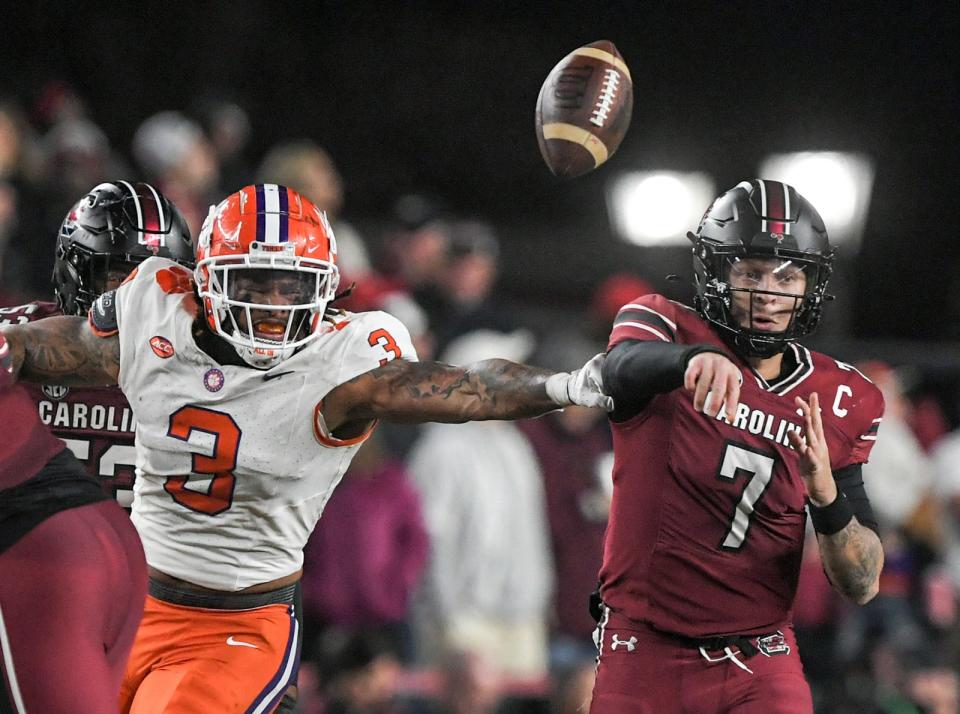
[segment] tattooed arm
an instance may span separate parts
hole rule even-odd
[[[490,359],[463,368],[436,362],[410,362],[398,359],[335,387],[324,400],[323,414],[327,427],[333,431],[350,424],[365,423],[378,418],[405,423],[417,423],[431,421],[460,423],[473,420],[514,419],[534,416],[556,409],[559,402],[549,396],[546,384],[554,372],[499,359]]]
[[[819,549],[825,572],[834,587],[847,599],[857,604],[865,604],[877,594],[879,586],[879,576],[883,564],[884,558],[880,540],[876,533],[864,526],[854,517],[843,529],[833,535],[817,534]]]
[[[13,362],[13,375],[22,379],[71,386],[96,386],[116,383],[119,371],[120,355],[119,337],[115,334],[107,337],[101,337],[94,334],[85,318],[76,316],[55,316],[24,325],[4,327],[3,332],[10,346]]]

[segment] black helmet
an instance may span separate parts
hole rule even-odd
[[[171,201],[149,184],[118,181],[97,185],[69,211],[60,228],[52,277],[57,304],[65,314],[85,315],[98,295],[105,289],[109,268],[139,263],[151,256],[166,257],[192,268],[194,257],[189,229],[183,216]]]
[[[835,251],[830,245],[822,219],[812,205],[791,186],[775,181],[755,179],[742,182],[716,199],[705,213],[695,234],[687,234],[693,244],[696,296],[695,305],[701,315],[719,328],[741,354],[765,358],[781,352],[788,344],[812,332],[820,320],[823,301],[831,298],[825,294]],[[787,261],[803,270],[807,278],[803,295],[731,287],[728,279],[730,264],[743,258],[772,258]],[[788,328],[781,332],[768,332],[741,326],[731,313],[733,294],[737,290],[749,293],[786,294],[794,298],[796,302]]]

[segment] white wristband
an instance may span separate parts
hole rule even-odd
[[[559,406],[567,406],[572,404],[573,402],[569,395],[568,388],[569,383],[572,376],[570,372],[560,372],[550,376],[545,382],[545,386],[548,397]]]

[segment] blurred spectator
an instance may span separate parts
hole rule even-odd
[[[437,349],[441,353],[452,340],[477,330],[509,331],[516,327],[508,312],[494,302],[492,296],[499,272],[499,242],[492,226],[480,220],[456,220],[447,225],[449,245],[446,263],[440,275],[441,302],[431,316],[437,340]]]
[[[430,424],[412,451],[408,466],[420,491],[432,547],[427,576],[414,608],[420,657],[435,662],[453,651],[466,651],[484,658],[487,664],[515,677],[544,676],[547,666],[546,624],[552,578],[543,488],[537,459],[527,439],[512,422],[489,421],[454,425]],[[522,331],[509,334],[481,331],[457,339],[442,356],[443,361],[461,365],[493,357],[522,361],[533,350],[533,337]]]
[[[932,465],[906,420],[911,408],[898,375],[889,365],[876,361],[868,361],[856,366],[877,385],[884,397],[885,409],[881,430],[883,438],[877,440],[869,462],[863,466],[864,481],[881,528],[885,531],[901,529],[912,538],[936,549],[940,539],[937,510],[934,506]]]
[[[378,628],[390,637],[395,651],[410,651],[406,620],[412,593],[418,584],[427,560],[429,541],[421,510],[419,495],[402,466],[383,453],[376,432],[355,457],[343,481],[333,495],[306,546],[302,584],[305,621],[305,658],[309,658],[312,644],[318,635],[331,626],[342,628]]]
[[[596,677],[596,669],[594,663],[582,663],[563,678],[556,681],[550,709],[551,714],[586,714],[589,710],[593,688]]]
[[[390,254],[386,274],[411,294],[427,313],[431,323],[435,328],[446,305],[442,284],[450,253],[450,232],[448,220],[436,219],[408,231],[399,231],[390,236],[388,246]]]
[[[579,407],[568,407],[539,418],[523,421],[519,425],[530,441],[538,457],[543,476],[556,580],[554,588],[554,614],[551,630],[550,669],[562,676],[584,664],[593,665],[596,655],[591,633],[596,625],[588,612],[587,605],[590,593],[595,589],[600,566],[612,487],[612,447],[610,434],[603,411]],[[604,347],[574,332],[559,332],[546,338],[533,362],[558,372],[576,369]]]
[[[44,84],[32,105],[32,113],[33,123],[42,130],[46,130],[63,121],[68,121],[87,117],[86,104],[71,84],[60,80],[54,80]]]
[[[931,466],[915,436],[905,421],[909,405],[896,372],[884,363],[869,361],[856,366],[881,389],[885,403],[885,410],[880,430],[882,434],[863,469],[864,482],[876,515],[885,557],[884,570],[880,575],[879,594],[862,608],[848,609],[838,631],[839,658],[846,664],[860,658],[870,642],[880,647],[892,641],[906,647],[917,647],[923,643],[923,613],[916,605],[915,595],[922,589],[923,562],[915,544],[931,549],[939,546],[939,520],[933,507]]]
[[[595,290],[592,296],[589,313],[589,324],[588,336],[599,341],[606,342],[615,317],[623,306],[638,297],[656,292],[652,285],[645,280],[632,273],[622,272],[606,278]]]
[[[450,653],[440,668],[441,681],[437,700],[434,706],[426,709],[431,714],[493,714],[497,712],[502,699],[500,688],[500,677],[496,669],[482,657],[468,651],[455,651]]]
[[[943,510],[944,541],[943,560],[946,572],[954,588],[954,604],[957,599],[956,593],[960,591],[960,430],[955,430],[939,441],[932,453],[935,477],[935,490]]]
[[[148,179],[158,184],[161,189],[180,209],[187,221],[193,235],[197,235],[210,206],[222,197],[218,195],[219,167],[216,154],[200,126],[179,112],[168,110],[155,114],[144,121],[137,129],[133,139],[132,153]]]
[[[220,167],[220,192],[228,194],[250,183],[252,171],[245,154],[251,135],[251,124],[247,111],[235,102],[214,96],[206,96],[196,102],[192,113],[198,118],[210,142]]]
[[[950,431],[949,423],[937,398],[929,394],[919,394],[911,397],[911,407],[906,420],[919,442],[926,452],[931,452],[938,441]]]
[[[838,620],[844,607],[842,599],[831,586],[824,573],[816,538],[812,525],[808,520],[796,597],[794,601],[794,628],[805,674],[809,683],[816,711],[834,695],[833,688],[837,681],[840,669],[837,660],[836,645]]]
[[[956,669],[945,664],[938,648],[934,642],[921,648],[912,648],[901,644],[885,643],[873,649],[870,658],[877,711],[883,714],[956,714],[960,709],[960,688]]]
[[[82,193],[91,186],[104,182],[113,176],[127,173],[113,156],[108,138],[101,128],[86,118],[68,118],[56,123],[44,136],[41,143],[44,182],[50,195],[69,203],[71,198]],[[60,218],[69,206],[61,206],[55,211]]]
[[[360,281],[371,271],[368,253],[364,240],[354,227],[341,218],[344,199],[344,191],[342,178],[331,156],[323,149],[312,141],[304,140],[284,142],[273,147],[264,158],[258,170],[258,181],[285,185],[297,190],[326,212],[334,231],[338,246],[338,260],[342,277],[341,284],[345,285],[354,280]]]
[[[396,655],[389,643],[379,632],[367,630],[354,630],[334,628],[325,632],[322,638],[317,666],[320,690],[324,704],[320,711],[324,714],[398,714],[403,711],[397,700],[397,689],[401,668]],[[304,699],[310,702],[312,693],[306,691]]]
[[[19,104],[12,99],[0,97],[0,304],[9,305],[18,304],[30,298],[37,298],[49,292],[49,271],[52,260],[43,263],[46,274],[42,285],[38,285],[37,270],[44,258],[36,254],[37,236],[52,235],[54,228],[45,230],[40,217],[42,211],[30,209],[42,204],[35,186],[39,173],[39,150]],[[48,242],[52,259],[53,241]]]

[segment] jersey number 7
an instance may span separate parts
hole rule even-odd
[[[738,475],[745,475],[749,478],[732,515],[726,534],[720,545],[721,550],[737,551],[742,548],[746,539],[755,507],[770,483],[776,461],[776,457],[733,443],[727,443],[724,448],[719,474],[719,478],[724,481],[734,482]]]

